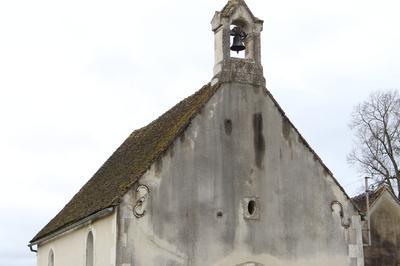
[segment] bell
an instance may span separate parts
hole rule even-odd
[[[236,26],[230,31],[230,35],[233,36],[233,43],[230,49],[237,52],[245,50],[246,48],[243,42],[243,41],[247,36],[247,35],[240,27]]]
[[[233,43],[230,49],[233,51],[236,51],[238,53],[241,51],[245,50],[246,48],[243,42],[243,38],[239,35],[235,35],[233,39]]]

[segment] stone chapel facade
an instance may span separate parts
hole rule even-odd
[[[255,17],[243,0],[230,0],[223,10],[215,13],[212,23],[215,39],[215,59],[214,76],[211,82],[145,127],[134,131],[66,206],[29,242],[32,248],[37,247],[37,266],[124,266],[179,265],[202,266],[208,265],[287,266],[364,266],[360,212],[326,166],[301,135],[266,88],[261,61],[261,36],[263,21]],[[238,50],[245,46],[245,58],[231,58],[231,35],[237,36]]]

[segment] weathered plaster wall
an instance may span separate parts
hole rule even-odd
[[[193,121],[183,136],[179,138],[161,160],[156,163],[140,181],[150,187],[150,193],[145,202],[146,215],[140,219],[133,217],[132,210],[138,197],[133,190],[126,194],[120,206],[118,221],[119,229],[117,255],[117,265],[125,266],[170,265],[241,265],[247,262],[260,263],[253,265],[284,266],[318,266],[363,265],[360,224],[357,212],[315,155],[305,145],[300,137],[280,112],[268,94],[261,88],[237,83],[233,84],[225,83]],[[352,217],[354,222],[349,230],[342,227],[338,212],[331,212],[331,203],[335,199],[344,205],[345,222]],[[246,202],[253,198],[257,204],[254,219],[245,219],[247,212]]]
[[[371,210],[371,231],[372,247],[365,247],[364,251],[365,255],[365,266],[396,266],[400,265],[400,206],[392,197],[388,192],[385,192]]]
[[[116,237],[116,214],[108,216],[79,228],[79,229],[68,232],[64,234],[60,237],[38,246],[37,261],[37,266],[48,266],[48,257],[50,249],[54,250],[55,266],[85,266],[86,262],[86,239],[89,231],[92,231],[94,238],[94,266],[111,266],[115,265]]]

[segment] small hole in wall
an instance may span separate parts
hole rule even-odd
[[[217,218],[222,218],[223,216],[223,212],[222,211],[218,211],[217,214]]]
[[[254,200],[250,200],[247,207],[248,211],[248,212],[251,216],[254,215],[254,214],[256,210],[256,202]]]

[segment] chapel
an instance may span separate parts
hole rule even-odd
[[[211,26],[215,40],[213,74],[209,82],[148,125],[133,132],[56,216],[34,236],[29,245],[37,254],[37,266],[186,266],[205,266],[212,265],[240,266],[364,266],[361,212],[321,159],[302,136],[266,87],[261,57],[263,21],[255,16],[243,0],[229,0],[225,7],[213,16]],[[242,53],[243,57],[234,57],[238,53]]]

